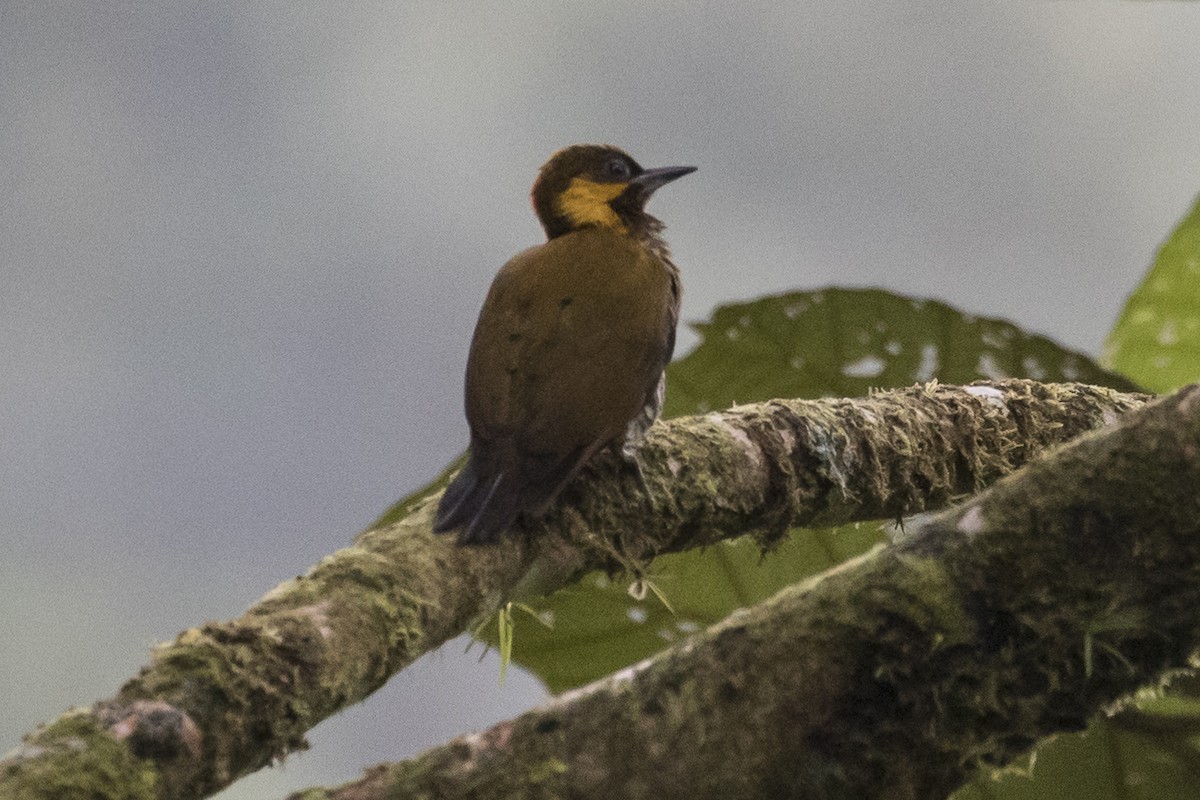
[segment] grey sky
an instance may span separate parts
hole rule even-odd
[[[7,3],[0,5],[0,517],[0,687],[0,752],[35,723],[113,692],[145,659],[148,646],[194,623],[234,615],[268,589],[341,545],[390,502],[427,479],[467,443],[460,402],[462,368],[475,313],[495,269],[541,236],[526,199],[535,170],[554,149],[583,140],[618,143],[645,165],[696,164],[701,170],[655,196],[685,282],[684,318],[701,320],[715,304],[793,288],[867,284],[946,300],[974,312],[1001,316],[1093,354],[1165,234],[1200,192],[1200,10],[1191,4],[1130,2],[880,3],[528,2],[512,3],[245,4]],[[372,761],[408,755],[461,731],[518,712],[541,695],[520,675],[498,690],[495,665],[449,646],[396,679],[381,695],[315,731],[312,750],[230,797],[348,779]]]

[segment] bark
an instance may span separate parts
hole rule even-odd
[[[634,468],[615,458],[600,459],[575,481],[547,519],[532,521],[498,547],[461,549],[428,528],[439,491],[424,491],[303,576],[279,585],[239,619],[192,628],[153,652],[152,662],[110,699],[68,714],[27,736],[24,744],[0,762],[0,798],[198,798],[303,746],[304,731],[338,710],[366,697],[406,664],[470,627],[470,620],[493,611],[504,598],[553,591],[587,569],[645,564],[655,556],[749,533],[767,547],[793,526],[833,524],[907,514],[945,506],[952,497],[975,491],[1057,443],[1109,423],[1147,398],[1094,387],[1009,381],[961,388],[931,384],[855,400],[777,401],[655,425],[641,453],[648,496]]]
[[[1188,663],[1200,640],[1200,384],[1128,416],[1120,426],[1084,437],[965,502],[910,527],[901,539],[755,606],[642,664],[480,734],[462,737],[409,762],[376,767],[354,784],[295,795],[296,800],[511,798],[834,798],[942,799],[981,771],[1008,764],[1051,733],[1082,729],[1089,718]]]

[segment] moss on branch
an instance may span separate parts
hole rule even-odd
[[[652,492],[647,499],[632,468],[616,459],[596,461],[568,489],[554,511],[494,548],[457,548],[451,539],[431,535],[429,523],[437,491],[422,491],[402,505],[403,512],[359,536],[353,545],[330,555],[305,575],[279,585],[239,619],[204,624],[153,650],[151,662],[114,696],[84,711],[71,712],[28,736],[24,745],[0,762],[0,798],[144,797],[150,785],[158,798],[200,798],[304,745],[304,733],[322,719],[365,697],[417,657],[467,629],[471,620],[518,592],[551,592],[585,569],[641,563],[657,555],[752,532],[767,547],[790,527],[871,519],[937,508],[1004,475],[1046,448],[1112,421],[1147,398],[1088,386],[1009,381],[967,388],[927,385],[856,400],[776,401],[655,425],[643,451],[643,468]],[[552,781],[557,761],[544,761],[533,770]]]
[[[916,524],[893,545],[881,548],[731,617],[647,662],[480,734],[468,735],[407,762],[373,768],[363,780],[335,789],[304,792],[303,800],[442,798],[751,798],[932,800],[946,796],[980,771],[1011,763],[1048,734],[1082,729],[1089,718],[1179,668],[1200,648],[1200,388],[1193,386],[1027,466],[976,497]]]

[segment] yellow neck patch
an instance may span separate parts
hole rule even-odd
[[[625,232],[625,226],[609,203],[625,191],[627,184],[621,183],[602,183],[575,176],[557,201],[560,212],[576,227],[591,225],[613,228]]]

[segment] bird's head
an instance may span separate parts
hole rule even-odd
[[[645,203],[657,188],[697,169],[691,166],[644,169],[628,154],[612,145],[573,145],[555,153],[541,169],[532,189],[532,205],[549,239],[586,227],[605,227],[636,235],[644,231],[652,232],[662,225],[644,212]]]

